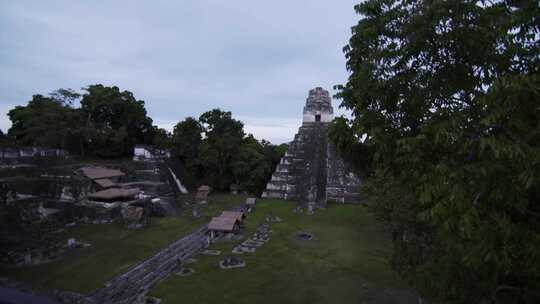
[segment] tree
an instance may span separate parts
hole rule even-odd
[[[72,129],[76,128],[78,121],[78,115],[77,111],[52,98],[43,96],[38,94],[33,96],[31,101],[29,101],[27,106],[18,106],[8,112],[8,116],[13,123],[7,134],[21,145],[31,145],[46,146],[58,148],[66,148],[66,144],[67,136]]]
[[[97,84],[85,88],[86,93],[82,95],[71,89],[59,89],[50,93],[48,97],[38,94],[33,96],[26,106],[18,106],[11,110],[8,115],[13,124],[8,133],[15,143],[23,146],[36,145],[67,149],[72,153],[85,155],[88,149],[93,156],[112,157],[121,157],[131,155],[134,144],[153,144],[159,147],[166,148],[170,146],[170,135],[164,130],[152,125],[152,121],[147,115],[144,105],[144,101],[136,100],[131,92],[127,91],[122,92],[116,87],[107,87]],[[80,101],[81,107],[76,107]]]
[[[185,173],[184,179],[195,182],[189,183],[191,187],[197,187],[195,180],[200,180],[205,176],[199,157],[202,141],[202,135],[204,131],[203,127],[195,118],[187,117],[186,119],[176,124],[173,130],[171,142],[172,142],[172,150],[173,158],[179,160]]]
[[[0,131],[0,147],[2,147],[4,148],[12,145],[13,144],[9,137],[1,130]]]
[[[82,95],[78,93],[72,89],[64,89],[60,88],[60,89],[54,91],[49,94],[50,97],[63,105],[67,107],[72,107],[74,102],[79,102]]]
[[[194,164],[199,154],[202,141],[202,134],[204,130],[200,123],[194,118],[188,116],[185,120],[178,123],[174,127],[172,136],[173,152],[185,165],[189,163]]]
[[[271,168],[272,173],[275,169],[275,168],[280,161],[281,159],[284,155],[288,148],[288,144],[286,144],[274,145],[267,141],[263,139],[260,144],[262,145],[265,155],[266,159],[270,160]]]
[[[271,168],[271,159],[265,155],[265,147],[259,143],[250,133],[244,140],[238,152],[233,157],[231,165],[235,183],[237,184],[243,189],[255,194],[259,194],[263,191],[268,180],[268,176],[272,173]]]
[[[100,84],[96,84],[85,88],[86,93],[82,96],[81,105],[81,109],[85,119],[84,130],[87,145],[94,154],[105,157],[118,157],[132,154],[134,144],[151,144],[155,134],[151,119],[147,115],[144,105],[144,101],[135,99],[132,92],[126,91],[120,91],[118,87],[106,87]]]
[[[240,121],[233,119],[231,113],[216,108],[201,115],[198,121],[190,117],[178,123],[174,128],[172,137],[173,155],[181,161],[190,176],[208,183],[215,189],[222,190],[228,190],[231,184],[235,183],[245,190],[255,194],[262,192],[273,170],[285,152],[287,145],[275,146],[264,140],[259,142],[251,135],[245,136],[243,125]]]
[[[394,266],[413,282],[453,302],[534,302],[540,300],[540,204],[540,165],[539,54],[540,10],[536,1],[416,1],[370,0],[354,7],[361,17],[345,50],[350,76],[346,85],[338,87],[342,105],[353,112],[353,120],[339,119],[333,125],[329,135],[345,155],[363,154],[364,166],[358,158],[355,162],[370,176],[365,188],[379,215],[392,223],[394,239]]]
[[[7,141],[7,137],[0,128],[0,144],[5,144]]]
[[[265,190],[266,186],[266,182],[271,179],[273,172],[275,172],[277,166],[280,162],[282,158],[285,154],[288,148],[288,144],[274,145],[264,139],[260,141],[263,149],[266,161],[269,165],[270,168],[265,178],[264,177],[265,183],[261,185],[260,190],[254,193],[258,193],[257,194]]]
[[[151,141],[153,145],[159,148],[163,148],[166,149],[171,148],[172,144],[172,135],[166,130],[162,128],[156,127],[158,126],[153,126],[152,134],[153,132],[153,137]]]
[[[219,109],[214,109],[202,114],[199,119],[199,123],[203,126],[204,130],[205,138],[201,147],[200,160],[204,165],[207,176],[214,188],[222,190],[228,189],[233,180],[233,175],[231,165],[232,160],[234,156],[239,150],[244,138],[243,123],[232,118],[231,112],[225,112]]]

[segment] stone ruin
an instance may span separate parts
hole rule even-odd
[[[133,159],[135,161],[163,161],[171,157],[171,152],[169,149],[165,149],[154,146],[138,144],[134,146]]]
[[[245,261],[241,258],[232,256],[230,256],[219,262],[219,266],[221,269],[225,269],[242,268],[246,266],[246,265]]]
[[[107,224],[113,221],[125,223],[128,228],[140,228],[149,222],[151,217],[160,217],[174,214],[177,194],[181,193],[171,178],[170,169],[164,162],[138,162],[124,161],[116,163],[106,173],[119,171],[119,177],[110,176],[103,178],[85,175],[83,169],[89,167],[75,159],[59,160],[26,159],[24,164],[0,166],[0,264],[24,265],[45,263],[60,257],[65,250],[65,240],[70,229],[81,224]],[[113,190],[120,191],[125,194],[129,190],[129,197],[115,198],[106,201],[97,198],[96,194]]]
[[[332,201],[344,203],[357,203],[361,198],[359,191],[360,181],[358,177],[352,173],[330,142],[327,135],[328,125],[333,119],[333,109],[329,92],[318,86],[317,88],[310,90],[303,112],[303,122],[284,156],[278,165],[262,196],[264,198],[276,198],[296,201],[305,208],[309,206],[325,207],[327,201]]]
[[[32,158],[64,158],[69,157],[69,153],[65,150],[61,149],[56,149],[45,147],[28,147],[24,148],[0,148],[0,159],[3,162],[13,162],[17,160]]]
[[[122,303],[128,304],[135,303],[139,303],[153,286],[173,273],[178,273],[184,262],[191,258],[194,254],[203,250],[208,246],[207,225],[204,225],[192,233],[180,239],[173,242],[163,249],[152,256],[131,267],[124,273],[105,283],[103,287],[91,293],[82,303],[94,304],[101,303],[105,304]]]
[[[300,232],[296,234],[295,238],[298,240],[305,241],[309,241],[313,239],[314,237],[312,233],[306,232]]]

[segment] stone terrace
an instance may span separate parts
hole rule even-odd
[[[295,200],[304,205],[312,203],[316,203],[319,207],[324,207],[327,200],[345,203],[357,203],[361,198],[359,191],[360,181],[347,167],[343,160],[328,141],[328,123],[333,119],[333,110],[328,92],[319,87],[310,91],[304,109],[303,122],[284,156],[281,160],[267,185],[263,197]]]
[[[205,225],[187,236],[174,242],[153,256],[141,262],[133,267],[123,274],[106,283],[104,287],[96,291],[86,298],[86,303],[98,303],[102,304],[113,303],[123,303],[128,304],[141,302],[144,296],[153,285],[162,280],[177,269],[178,261],[184,261],[191,257],[195,253],[208,246],[208,240],[206,235],[207,229],[207,225]]]

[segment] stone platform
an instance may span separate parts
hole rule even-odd
[[[359,192],[360,182],[358,177],[349,170],[343,160],[329,142],[327,132],[329,123],[333,118],[333,110],[328,92],[319,87],[311,90],[305,106],[303,123],[277,167],[262,196],[264,198],[275,198],[298,201],[301,205],[313,203],[320,207],[325,207],[327,201],[334,201],[344,203],[356,203],[362,198]]]
[[[106,283],[104,287],[97,290],[85,299],[85,303],[115,304],[118,303],[130,304],[143,302],[144,297],[151,287],[178,269],[178,261],[182,262],[188,260],[192,255],[208,246],[207,224],[192,233],[174,242],[148,259],[144,260],[132,267],[126,272]]]

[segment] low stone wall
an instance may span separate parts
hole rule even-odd
[[[56,149],[40,147],[28,147],[26,148],[6,148],[0,149],[0,159],[5,159],[5,160],[25,158],[38,157],[65,157],[70,155],[66,150],[60,149]]]
[[[130,268],[128,271],[106,283],[104,287],[96,291],[87,297],[87,303],[124,303],[129,304],[139,302],[150,289],[154,285],[165,278],[177,269],[178,264],[178,260],[183,261],[187,259],[197,252],[208,246],[207,231],[207,225],[205,225],[187,236],[174,242],[153,256],[145,260]]]

